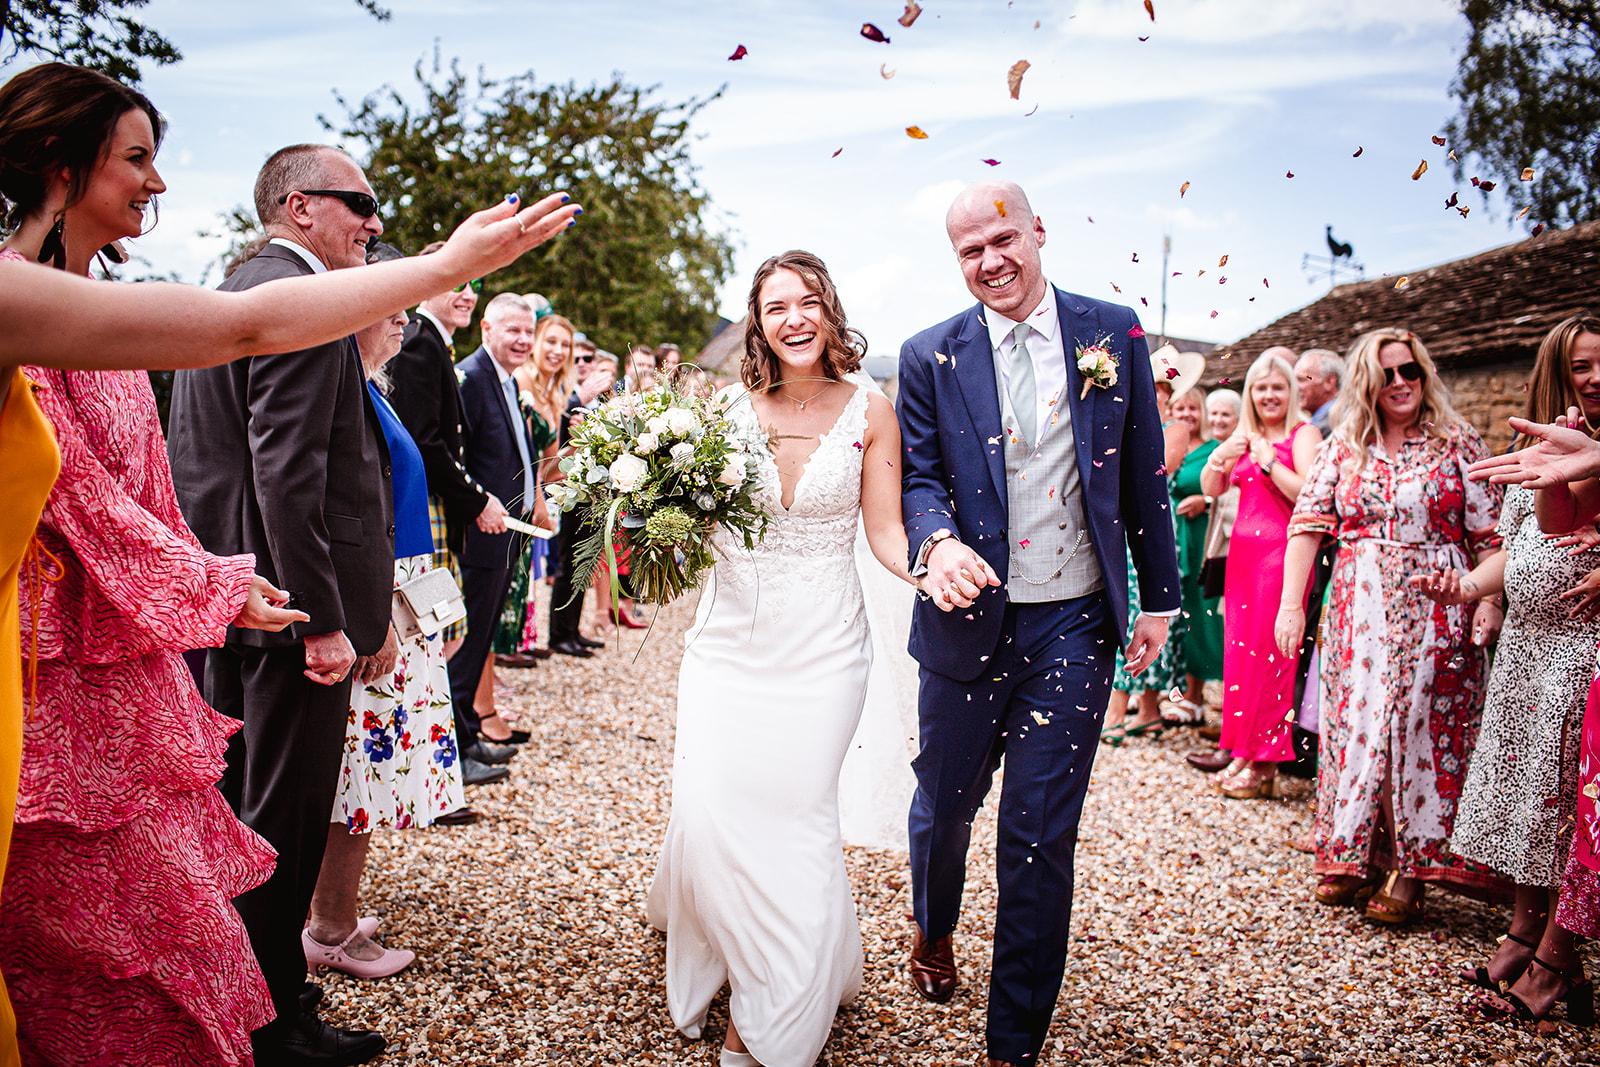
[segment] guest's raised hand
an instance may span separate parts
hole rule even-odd
[[[1276,456],[1274,447],[1264,436],[1257,434],[1251,434],[1248,440],[1250,453],[1253,459],[1259,466],[1266,467]]]
[[[1568,547],[1571,555],[1577,555],[1592,548],[1600,547],[1600,530],[1595,523],[1578,527],[1565,534],[1553,534],[1545,535],[1554,547]]]
[[[1468,469],[1469,478],[1500,484],[1520,484],[1534,490],[1600,476],[1600,445],[1583,432],[1572,427],[1581,423],[1581,414],[1573,410],[1550,424],[1540,424],[1514,417],[1509,420],[1512,429],[1536,439],[1533,445],[1505,455],[1495,456],[1474,463]]]
[[[517,258],[575,224],[575,217],[583,212],[565,193],[553,193],[519,211],[516,194],[493,206],[472,215],[457,228],[436,255],[445,257],[441,262],[462,280],[480,277],[514,262]]]
[[[309,621],[310,616],[301,611],[285,607],[290,598],[290,594],[278,589],[263,577],[258,575],[253,577],[246,602],[233,622],[236,627],[277,632],[294,623]]]
[[[1559,595],[1559,599],[1569,602],[1569,616],[1577,620],[1589,621],[1600,614],[1600,568],[1588,573],[1573,587]]]
[[[1242,427],[1238,427],[1212,454],[1219,464],[1236,461],[1243,456],[1250,446],[1250,434]]]
[[[1430,600],[1445,606],[1457,606],[1476,599],[1481,595],[1475,583],[1454,568],[1411,576],[1407,580],[1408,584],[1417,589]]]
[[[304,639],[306,668],[302,673],[317,684],[334,685],[347,676],[357,658],[352,645],[341,630],[330,633],[309,636]]]
[[[608,362],[599,365],[590,371],[586,378],[575,387],[581,403],[587,406],[615,386],[616,371]],[[579,416],[575,413],[573,417],[575,421]]]

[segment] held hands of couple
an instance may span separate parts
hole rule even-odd
[[[919,588],[943,611],[971,607],[984,587],[1002,585],[1000,579],[986,561],[969,547],[952,537],[948,537],[936,543],[926,559],[927,571],[918,582]]]
[[[1585,480],[1600,475],[1600,445],[1578,427],[1585,425],[1581,412],[1575,405],[1551,424],[1540,424],[1514,417],[1509,420],[1513,429],[1534,439],[1534,445],[1503,455],[1495,456],[1474,463],[1467,469],[1470,478],[1499,484],[1520,484],[1532,489],[1543,489],[1566,483]]]

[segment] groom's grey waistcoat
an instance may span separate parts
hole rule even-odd
[[[1105,588],[1105,582],[1089,540],[1068,397],[1063,394],[1051,408],[1052,416],[1041,425],[1037,450],[1008,430],[1003,429],[1009,528],[1006,596],[1013,603],[1039,603],[1081,597]],[[997,381],[1004,428],[1014,427],[1016,422],[1007,389]]]

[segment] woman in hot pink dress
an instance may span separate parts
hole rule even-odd
[[[1219,497],[1232,485],[1241,490],[1228,554],[1223,602],[1224,633],[1221,749],[1231,752],[1232,762],[1218,777],[1223,795],[1244,799],[1274,794],[1278,763],[1294,760],[1290,725],[1298,654],[1280,655],[1273,635],[1282,581],[1289,515],[1322,437],[1301,409],[1293,367],[1271,348],[1253,363],[1246,376],[1241,421],[1232,435],[1214,450],[1200,478],[1206,496]]]
[[[26,368],[60,444],[61,472],[36,531],[45,567],[24,574],[21,589],[23,654],[37,650],[37,694],[25,717],[21,784],[0,917],[0,961],[15,1004],[23,1062],[65,1064],[237,1065],[251,1062],[250,1030],[271,1020],[273,1006],[231,898],[267,879],[275,860],[270,847],[235,818],[216,787],[229,734],[239,726],[204,704],[181,657],[185,649],[221,643],[229,623],[277,629],[305,615],[271,608],[267,601],[287,598],[255,575],[252,556],[215,557],[203,551],[179,514],[150,382],[144,372],[95,372]],[[162,123],[147,99],[92,71],[49,63],[23,72],[0,89],[0,203],[13,230],[0,256],[41,260],[82,275],[103,245],[140,232],[143,209],[164,186],[152,165]]]

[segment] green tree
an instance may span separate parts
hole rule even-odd
[[[149,0],[0,0],[0,62],[8,62],[21,55],[77,64],[95,69],[135,87],[141,82],[141,62],[163,67],[181,60],[182,52],[163,36],[132,16],[147,6]],[[388,21],[392,14],[373,0],[353,0],[360,7],[380,21]]]
[[[1473,156],[1519,211],[1528,207],[1527,222],[1563,225],[1600,218],[1600,0],[1462,0],[1461,8],[1472,29],[1451,90],[1461,109],[1447,129],[1452,143],[1458,149],[1457,178],[1464,176]],[[1536,171],[1532,182],[1519,180],[1525,167]]]
[[[366,146],[365,172],[384,207],[385,238],[412,255],[431,241],[443,239],[466,214],[515,192],[528,199],[561,189],[583,206],[585,213],[573,230],[493,276],[485,292],[540,293],[602,347],[621,352],[630,344],[674,340],[692,349],[708,338],[715,318],[715,292],[731,270],[732,250],[727,238],[709,225],[710,204],[689,156],[689,123],[707,100],[670,104],[656,100],[655,90],[629,86],[616,74],[605,85],[539,85],[532,72],[501,81],[466,77],[454,61],[446,72],[435,57],[430,76],[419,62],[414,73],[423,99],[416,107],[390,86],[354,105],[340,98],[346,115],[338,125],[323,119],[329,131]],[[476,330],[460,344],[476,345]]]

